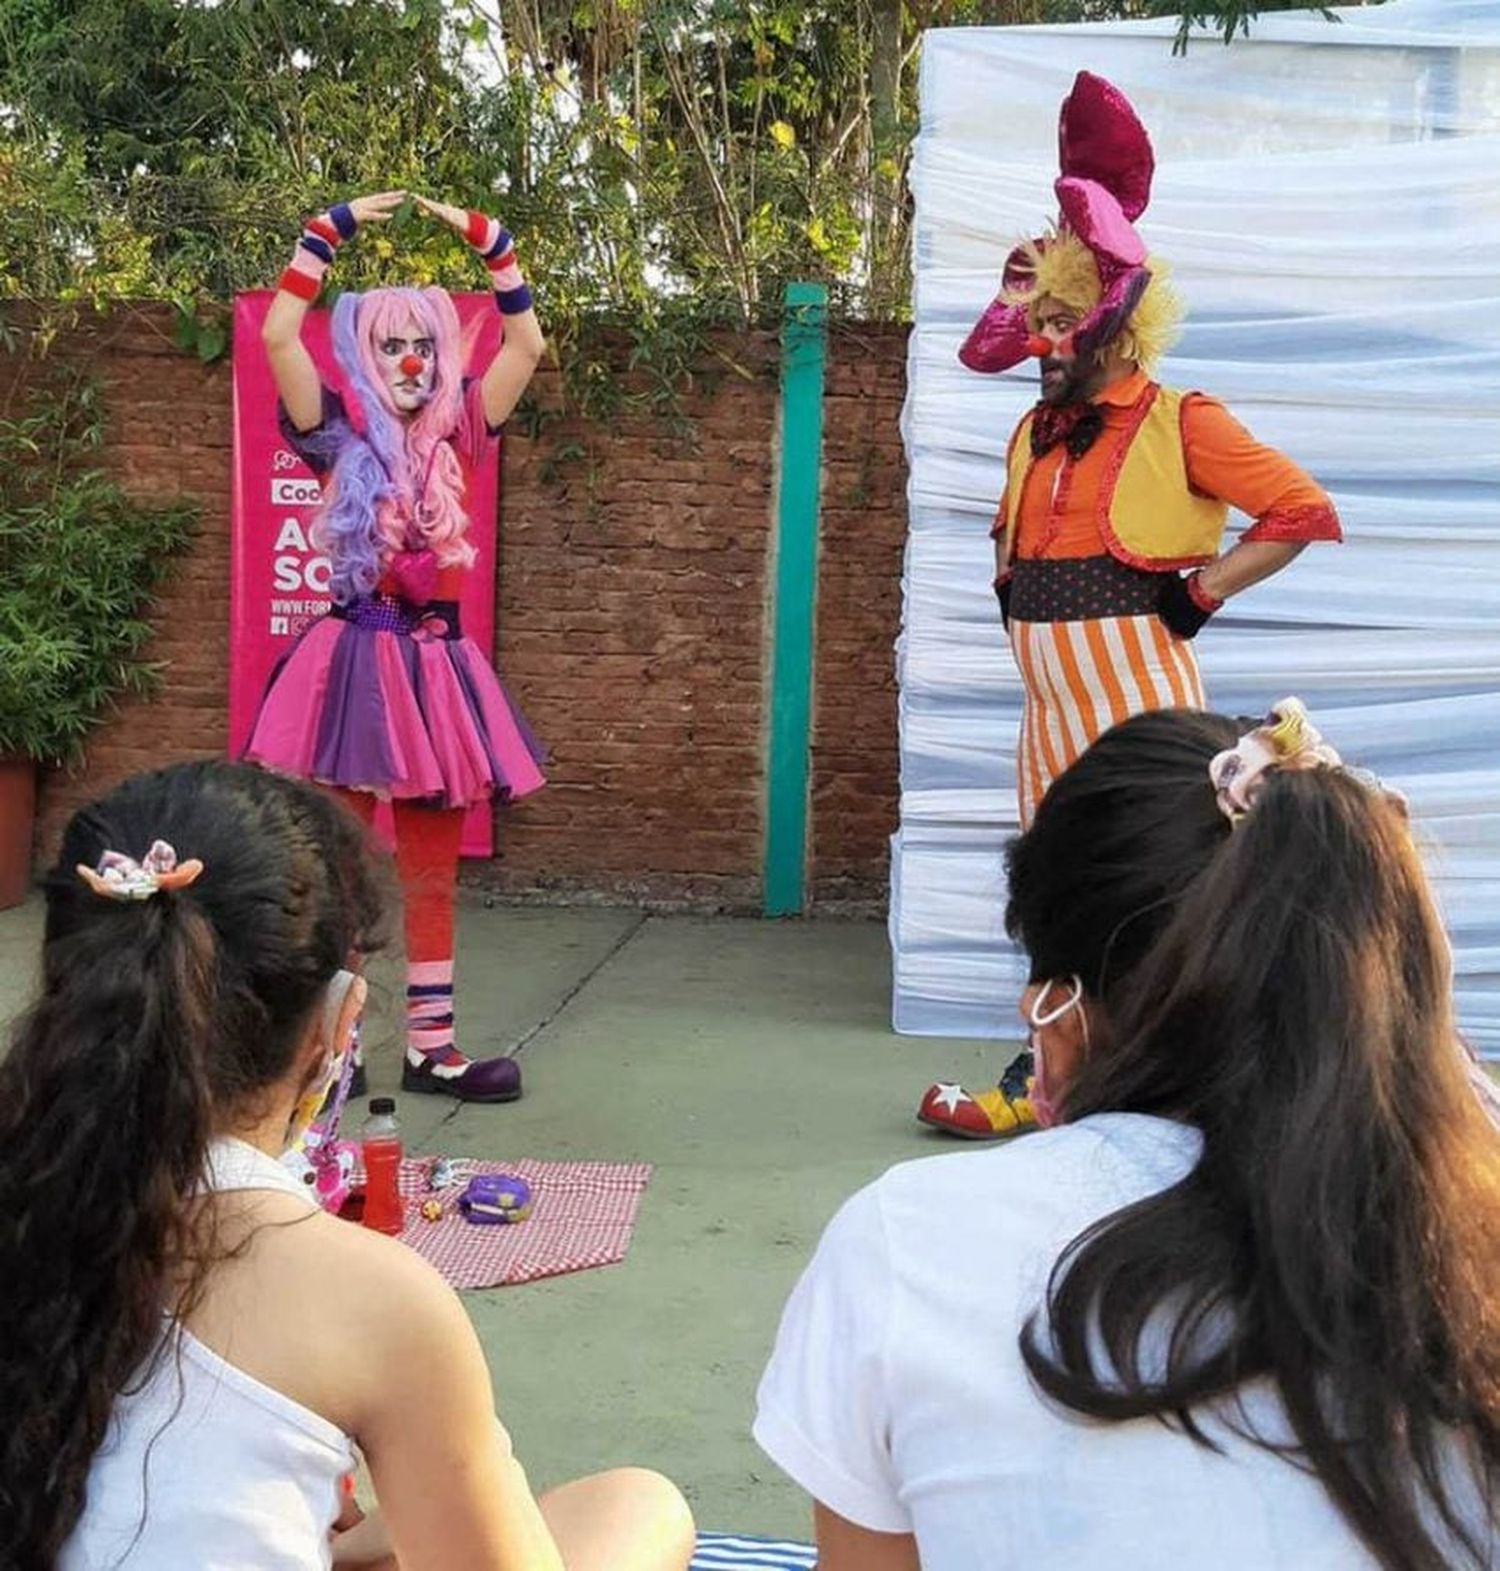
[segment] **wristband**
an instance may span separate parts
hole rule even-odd
[[[512,237],[497,220],[476,211],[469,211],[464,238],[479,253],[490,273],[492,286],[498,308],[502,314],[512,315],[531,309],[533,304],[532,296],[519,267]]]
[[[1184,577],[1172,571],[1163,575],[1157,603],[1157,613],[1160,620],[1171,632],[1184,639],[1192,639],[1222,604],[1198,585],[1196,571]]]
[[[1221,609],[1224,602],[1210,594],[1202,585],[1201,569],[1187,574],[1185,580],[1189,596],[1197,607],[1204,612],[1206,616],[1211,616]]]
[[[325,214],[307,220],[290,262],[278,281],[278,287],[310,304],[318,295],[324,275],[331,264],[338,246],[354,235],[358,226],[349,204],[339,202]]]

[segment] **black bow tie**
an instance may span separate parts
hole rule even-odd
[[[1074,403],[1058,406],[1040,403],[1033,410],[1030,438],[1033,457],[1038,459],[1060,443],[1065,444],[1069,456],[1076,460],[1082,458],[1104,429],[1104,415],[1102,409],[1092,403]]]

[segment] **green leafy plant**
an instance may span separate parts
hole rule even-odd
[[[179,345],[207,362],[225,353],[224,306],[236,290],[271,286],[290,253],[302,217],[358,192],[407,186],[499,214],[514,234],[561,374],[552,385],[563,410],[604,424],[617,411],[619,334],[669,431],[679,428],[685,383],[712,354],[713,328],[773,325],[787,280],[824,281],[834,320],[903,320],[909,310],[912,201],[907,181],[922,34],[928,27],[1054,23],[1181,13],[1180,49],[1199,25],[1236,38],[1259,16],[1305,0],[337,0],[0,0],[0,292],[50,312],[142,300],[173,301]],[[445,229],[408,216],[343,248],[332,276],[335,288],[363,288],[395,280],[482,289],[473,259]]]
[[[223,307],[206,307],[189,302],[179,301],[174,303],[174,343],[183,351],[194,354],[206,365],[223,357],[228,351],[230,340],[229,314]]]
[[[0,420],[0,757],[27,757],[46,764],[75,762],[93,725],[119,696],[152,692],[159,670],[142,655],[153,628],[146,618],[155,593],[195,530],[196,512],[184,503],[166,505],[134,501],[98,464],[104,417],[95,381],[48,364],[16,395],[17,411]]]
[[[1249,37],[1252,23],[1261,13],[1295,9],[1311,9],[1328,22],[1337,22],[1340,18],[1328,6],[1317,4],[1315,0],[1152,0],[1150,14],[1179,17],[1179,27],[1174,44],[1174,53],[1186,54],[1195,29],[1200,27],[1218,30],[1227,45],[1237,36]]]

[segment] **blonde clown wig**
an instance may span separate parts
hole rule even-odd
[[[1028,307],[1028,326],[1036,332],[1035,305],[1044,297],[1055,299],[1083,317],[1098,305],[1104,292],[1095,258],[1084,242],[1068,230],[1049,233],[1044,242],[1028,241],[1019,248],[1026,261],[1014,269],[1013,281],[1003,294],[1007,303]],[[1178,339],[1184,309],[1180,298],[1171,285],[1167,265],[1150,256],[1146,262],[1152,278],[1125,327],[1110,346],[1150,372]]]

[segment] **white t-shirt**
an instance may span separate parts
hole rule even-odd
[[[1017,1334],[1043,1298],[1048,1274],[1064,1247],[1092,1222],[1178,1181],[1190,1171],[1202,1149],[1198,1132],[1174,1122],[1122,1113],[1099,1115],[1009,1144],[901,1164],[852,1198],[835,1216],[788,1304],[759,1393],[755,1438],[784,1471],[832,1511],[873,1531],[915,1534],[924,1571],[1000,1571],[1004,1568],[1117,1571],[1213,1566],[1215,1571],[1364,1571],[1375,1564],[1347,1528],[1318,1481],[1220,1427],[1210,1427],[1226,1451],[1220,1456],[1151,1419],[1106,1425],[1055,1408],[1034,1389],[1020,1355]],[[1247,1411],[1262,1435],[1288,1436],[1280,1404],[1265,1387],[1246,1390]]]

